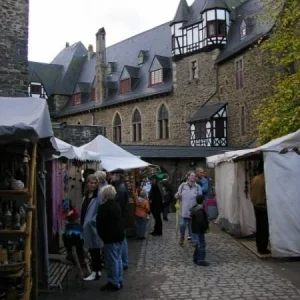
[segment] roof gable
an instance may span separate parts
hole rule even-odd
[[[161,69],[166,69],[171,68],[171,59],[169,57],[165,57],[157,55],[156,55],[153,60],[151,65],[149,71],[150,72]]]

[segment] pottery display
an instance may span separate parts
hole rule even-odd
[[[10,181],[10,185],[13,190],[20,190],[24,189],[24,184],[21,180],[17,180],[13,179]]]

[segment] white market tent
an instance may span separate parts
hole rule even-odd
[[[117,169],[127,170],[147,167],[149,164],[136,156],[126,151],[109,140],[101,135],[99,135],[92,141],[78,148],[83,150],[87,150],[98,153],[101,159],[101,164],[103,168],[110,172]]]
[[[52,143],[56,150],[60,153],[59,155],[55,155],[53,156],[54,158],[65,157],[68,159],[75,159],[83,161],[96,161],[100,162],[101,160],[99,153],[79,148],[80,147],[73,146],[57,138],[52,138]]]
[[[16,98],[8,97],[0,97],[0,135],[1,143],[6,142],[25,139],[35,142],[39,140],[52,137],[53,135],[52,127],[47,102],[42,99],[27,97],[20,97]]]
[[[237,221],[241,224],[245,221],[240,218],[236,217],[235,209],[240,212],[240,207],[244,207],[245,199],[237,198],[242,194],[236,192],[236,189],[240,190],[244,183],[240,177],[243,172],[238,171],[244,164],[234,161],[263,152],[264,160],[264,167],[266,183],[266,189],[269,223],[270,236],[272,255],[282,257],[300,256],[300,223],[299,219],[300,211],[300,186],[299,182],[300,174],[300,156],[298,155],[300,146],[300,130],[274,140],[258,148],[228,152],[221,155],[212,156],[207,158],[208,167],[216,167],[216,189],[218,200],[218,206],[220,201],[221,214],[220,218],[229,218]],[[248,221],[254,217],[249,209],[248,214]],[[225,188],[233,191],[230,196],[230,192],[224,192]],[[233,184],[232,190],[229,184]],[[224,170],[227,168],[229,173]]]

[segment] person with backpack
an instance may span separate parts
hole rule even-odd
[[[195,172],[189,172],[187,182],[182,183],[179,187],[177,192],[175,196],[179,203],[179,207],[180,225],[179,223],[180,231],[180,246],[184,246],[184,240],[186,228],[188,227],[189,237],[192,243],[195,243],[191,227],[191,221],[190,210],[193,206],[197,204],[196,199],[197,195],[202,195],[202,190],[200,186],[196,182],[196,176]]]
[[[203,207],[204,195],[198,195],[196,198],[197,204],[192,207],[190,211],[191,211],[191,216],[192,220],[191,224],[194,239],[197,243],[195,249],[193,257],[193,261],[196,265],[201,266],[207,266],[210,264],[206,260],[206,251],[205,234],[209,228],[209,223],[208,218],[206,212]]]

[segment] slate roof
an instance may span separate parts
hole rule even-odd
[[[185,7],[180,1],[180,4],[177,11],[175,16],[171,24],[179,22],[180,17],[178,17],[183,15],[186,22],[183,25],[183,27],[187,27],[191,25],[199,22],[202,18],[201,13],[205,10],[212,8],[226,8],[230,11],[237,7],[238,6],[244,1],[242,0],[195,0],[192,5],[188,8],[188,16],[186,17],[187,12]]]
[[[226,106],[226,103],[217,103],[215,104],[202,106],[197,108],[193,114],[190,117],[188,121],[189,123],[192,122],[196,121],[207,120],[211,118],[213,116],[225,106]]]
[[[72,95],[75,89],[76,85],[79,80],[84,60],[87,53],[87,50],[81,42],[75,44],[65,48],[58,54],[50,64],[39,63],[35,62],[29,62],[29,82],[33,81],[37,78],[41,78],[39,82],[42,82],[49,97],[54,94],[65,95]]]
[[[227,44],[220,54],[217,60],[217,63],[220,63],[250,46],[256,41],[260,38],[266,36],[272,28],[275,22],[274,17],[266,15],[262,18],[253,18],[253,16],[260,12],[262,7],[262,0],[248,0],[239,6],[234,13],[235,17],[230,28],[228,35],[228,40]],[[244,19],[247,25],[247,34],[242,40],[240,33],[240,27]]]
[[[225,147],[203,147],[181,146],[171,146],[149,145],[120,145],[123,149],[133,154],[142,158],[198,158],[202,158],[223,153],[227,151],[237,150],[241,148]]]
[[[59,114],[61,116],[82,112],[95,108],[100,108],[123,103],[134,100],[159,94],[168,93],[172,92],[172,72],[167,72],[167,77],[164,77],[164,84],[152,86],[149,86],[149,78],[148,73],[154,57],[158,57],[163,66],[171,66],[171,29],[168,22],[111,46],[106,49],[106,56],[107,64],[111,62],[115,63],[115,69],[113,73],[108,76],[108,88],[112,87],[115,91],[110,90],[107,100],[101,104],[89,101],[77,106],[73,106],[71,100]],[[89,62],[86,55],[83,65],[79,81],[92,83],[95,77],[96,56],[95,54]],[[124,94],[119,94],[118,90],[119,86],[119,78],[125,66],[132,77],[136,78],[132,92]],[[138,56],[141,50],[148,53],[146,60],[141,66],[138,66]],[[168,57],[170,63],[167,63],[165,57]]]
[[[188,21],[189,17],[189,7],[186,1],[187,0],[180,0],[180,2],[174,18],[171,24],[178,23],[180,23],[184,21]]]
[[[46,91],[47,94],[50,95],[55,93],[55,89],[56,85],[59,81],[62,75],[63,70],[63,66],[62,65],[54,64],[49,64],[34,62],[29,62],[28,64],[29,82],[42,82]]]

